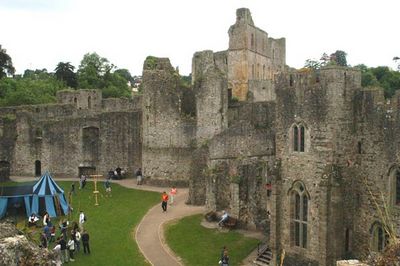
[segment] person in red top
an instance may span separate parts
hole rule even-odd
[[[168,195],[165,191],[162,194],[162,206],[161,204],[164,213],[165,211],[166,213],[167,209],[168,198],[169,200]]]
[[[170,200],[170,204],[171,206],[174,202],[174,199],[177,193],[177,190],[175,186],[174,185],[171,189],[170,194],[171,198]]]

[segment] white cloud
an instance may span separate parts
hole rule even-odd
[[[323,52],[330,53],[341,49],[348,53],[348,62],[353,65],[364,63],[370,66],[385,65],[393,66],[392,58],[400,55],[400,37],[395,28],[398,23],[399,4],[394,0],[368,1],[319,1],[315,0],[295,1],[284,0],[278,1],[255,0],[251,1],[235,0],[202,1],[172,0],[168,1],[158,0],[136,1],[115,0],[111,1],[80,0],[35,0],[26,1],[20,0],[0,0],[0,25],[7,25],[1,30],[0,43],[10,54],[19,74],[28,68],[46,68],[52,71],[59,61],[69,61],[77,67],[84,54],[88,52],[96,52],[121,68],[127,68],[134,74],[140,74],[145,56],[150,55],[170,58],[173,65],[180,67],[181,73],[188,74],[191,70],[191,60],[194,52],[208,49],[216,51],[228,49],[228,29],[235,21],[235,9],[242,7],[250,7],[255,25],[268,32],[274,38],[285,37],[287,42],[287,64],[294,67],[301,67],[307,58],[319,58]]]

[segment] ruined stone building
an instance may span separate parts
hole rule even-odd
[[[387,242],[387,227],[380,214],[384,198],[388,204],[393,233],[398,235],[400,226],[400,169],[399,164],[400,94],[385,100],[382,90],[361,88],[361,74],[357,69],[333,66],[314,71],[307,69],[296,70],[286,66],[285,39],[275,39],[254,25],[249,9],[237,9],[236,23],[229,28],[229,49],[220,52],[206,51],[194,53],[192,67],[192,86],[187,88],[181,84],[179,75],[167,59],[150,57],[143,64],[143,95],[130,100],[118,99],[101,99],[101,93],[94,91],[63,91],[58,94],[59,103],[53,105],[27,106],[1,109],[0,132],[0,164],[10,166],[11,174],[35,174],[45,167],[57,175],[78,175],[82,170],[103,173],[117,165],[131,172],[141,165],[147,183],[163,185],[172,183],[190,187],[189,204],[205,204],[209,210],[226,210],[240,221],[240,226],[264,230],[273,254],[273,262],[279,259],[279,255],[285,250],[285,265],[334,265],[335,261],[344,258],[363,258],[370,252],[381,252]]]

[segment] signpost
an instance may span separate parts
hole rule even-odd
[[[94,184],[94,189],[93,193],[95,197],[95,206],[99,206],[98,199],[98,194],[100,193],[97,189],[97,178],[101,178],[104,176],[102,175],[90,175],[91,178],[93,178]]]

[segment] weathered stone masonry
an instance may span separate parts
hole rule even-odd
[[[192,60],[192,87],[187,88],[181,85],[179,74],[166,58],[147,57],[143,69],[143,96],[132,99],[102,99],[99,91],[65,91],[58,94],[59,104],[5,108],[0,109],[0,178],[5,179],[11,166],[11,174],[34,174],[39,169],[48,169],[57,175],[76,175],[81,171],[94,171],[102,173],[119,166],[132,172],[141,165],[148,184],[190,186],[188,204],[205,204],[209,210],[219,211],[226,210],[240,221],[240,226],[264,231],[273,255],[273,266],[278,261],[281,253],[285,251],[285,265],[334,265],[336,260],[350,258],[364,258],[371,250],[378,251],[386,244],[379,208],[383,207],[382,194],[390,207],[390,211],[394,233],[400,235],[400,209],[397,203],[400,196],[399,140],[400,130],[400,94],[385,100],[380,88],[361,88],[361,75],[357,69],[333,66],[314,71],[306,69],[297,70],[286,67],[285,38],[273,39],[255,25],[248,9],[237,9],[235,24],[229,28],[229,48],[224,52],[203,51],[195,53]]]

